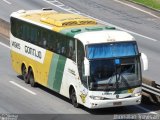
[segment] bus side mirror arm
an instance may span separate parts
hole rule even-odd
[[[148,59],[146,54],[142,53],[141,54],[140,53],[143,64],[143,67],[144,71],[148,70]]]
[[[89,61],[85,56],[84,61],[84,73],[85,71],[84,75],[88,77],[89,75],[90,77],[90,65]]]

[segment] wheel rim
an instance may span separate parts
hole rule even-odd
[[[29,81],[32,87],[35,87],[35,83],[33,73],[31,72],[29,76]]]

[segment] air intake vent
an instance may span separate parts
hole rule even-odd
[[[79,14],[79,16],[72,14],[66,14],[56,13],[58,14],[46,15],[41,17],[41,21],[55,26],[60,27],[72,26],[81,25],[94,25],[98,23],[95,21],[95,20],[81,16]]]
[[[89,21],[79,21],[79,24],[82,25],[93,24],[93,25],[96,24],[96,21],[91,20],[93,21],[87,20]]]
[[[69,21],[71,22],[66,22],[62,23],[62,26],[72,26],[77,25],[77,22],[75,21]]]

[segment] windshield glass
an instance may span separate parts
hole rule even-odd
[[[98,44],[88,45],[86,46],[87,56],[88,59],[92,59],[107,58],[120,57],[133,56],[138,55],[138,51],[137,47],[136,42],[116,42],[118,43],[114,43]]]
[[[127,89],[139,86],[141,85],[140,72],[140,66],[138,56],[137,58],[133,57],[129,58],[125,58],[101,60],[91,60],[90,63],[90,70],[91,74],[89,78],[90,82],[90,89],[95,90],[114,90]],[[117,61],[119,62],[117,65]]]

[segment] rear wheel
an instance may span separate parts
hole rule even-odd
[[[71,101],[74,107],[78,108],[79,106],[78,102],[77,101],[76,93],[74,89],[74,87],[71,91],[70,95]]]
[[[28,74],[30,75],[28,75],[29,81],[32,87],[36,87],[36,83],[34,79],[34,75],[32,70],[30,70]]]
[[[24,64],[22,67],[22,75],[24,81],[26,81],[24,82],[28,84],[29,82],[27,75],[28,75],[27,72],[26,66]]]

